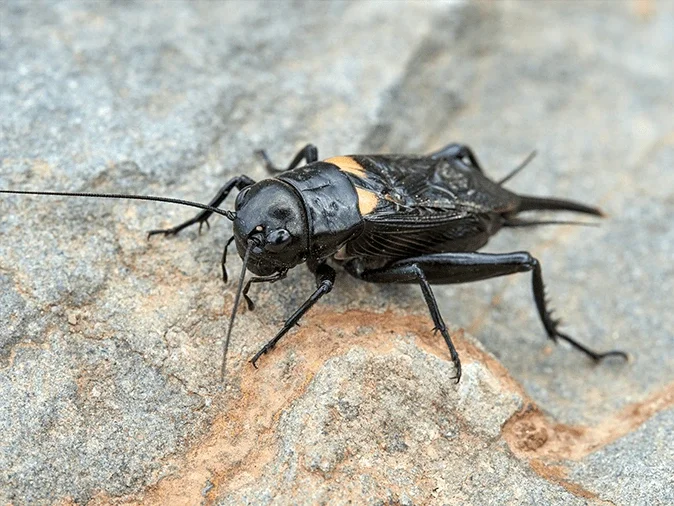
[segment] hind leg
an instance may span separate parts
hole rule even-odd
[[[447,284],[471,282],[522,272],[532,272],[532,287],[535,303],[542,323],[549,337],[555,341],[562,339],[597,362],[608,356],[620,356],[627,359],[627,353],[615,350],[602,353],[592,350],[568,335],[558,330],[559,321],[552,318],[545,299],[545,291],[540,264],[537,259],[526,252],[518,252],[502,254],[493,254],[470,252],[466,253],[448,253],[430,254],[398,261],[380,269],[360,269],[357,261],[347,263],[345,267],[349,273],[365,281],[384,283],[420,283],[425,300],[437,329],[440,330],[447,344],[454,363],[457,368],[457,382],[460,375],[460,363],[458,355],[445,328],[429,284]]]
[[[436,159],[446,158],[451,159],[458,159],[468,163],[475,169],[482,173],[484,172],[474,153],[471,148],[466,145],[455,143],[451,143],[439,150],[427,155],[431,158]]]

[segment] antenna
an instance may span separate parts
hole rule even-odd
[[[231,221],[235,220],[236,214],[232,211],[224,210],[211,206],[191,201],[165,197],[127,194],[95,193],[69,192],[35,191],[10,190],[0,190],[0,194],[32,195],[55,196],[66,196],[96,198],[121,199],[136,200],[152,201],[169,203],[198,208],[218,214],[226,217]]]

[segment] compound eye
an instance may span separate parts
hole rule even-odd
[[[244,203],[247,197],[247,195],[250,189],[250,187],[246,187],[238,193],[238,194],[235,201],[235,210],[239,210]]]
[[[277,252],[281,250],[291,241],[292,237],[288,231],[284,229],[278,229],[272,231],[266,236],[266,240],[265,249],[272,252]]]

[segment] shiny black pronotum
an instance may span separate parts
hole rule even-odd
[[[531,156],[499,182],[487,178],[471,148],[460,144],[450,144],[430,155],[362,155],[340,156],[319,161],[316,146],[306,145],[285,169],[276,168],[264,151],[258,152],[274,177],[257,182],[244,175],[232,178],[218,192],[208,205],[165,197],[113,194],[1,190],[5,194],[46,195],[148,200],[180,204],[202,209],[195,217],[172,228],[152,231],[148,235],[173,235],[192,225],[204,226],[213,213],[223,215],[233,222],[233,235],[227,242],[222,255],[222,276],[227,281],[225,265],[228,246],[234,241],[243,264],[224,347],[221,372],[224,376],[228,345],[241,295],[254,308],[248,293],[253,283],[274,282],[283,279],[291,268],[304,263],[315,276],[317,289],[286,321],[277,334],[251,358],[253,365],[274,347],[317,301],[332,290],[335,280],[334,264],[341,265],[350,275],[369,283],[419,283],[436,331],[443,336],[456,369],[455,378],[458,382],[461,376],[461,362],[439,310],[431,285],[470,282],[522,272],[531,272],[533,295],[540,319],[549,339],[565,341],[597,362],[608,356],[628,357],[623,351],[596,352],[559,330],[559,320],[553,319],[546,298],[540,262],[525,251],[498,254],[478,252],[500,228],[576,222],[533,220],[520,217],[521,212],[538,210],[569,211],[597,216],[603,215],[599,209],[568,200],[519,195],[504,188],[504,184],[530,161]],[[235,187],[238,191],[234,211],[218,209]],[[255,275],[244,284],[247,269]]]

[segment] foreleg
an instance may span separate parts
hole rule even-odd
[[[236,188],[240,190],[255,183],[251,178],[243,175],[231,178],[218,192],[214,198],[207,204],[212,207],[218,207],[228,196],[232,189]],[[205,223],[209,227],[208,218],[214,213],[204,209],[193,218],[171,228],[165,229],[152,230],[148,233],[148,237],[158,234],[163,234],[167,236],[176,234],[185,228],[195,224],[199,224],[199,231]]]

